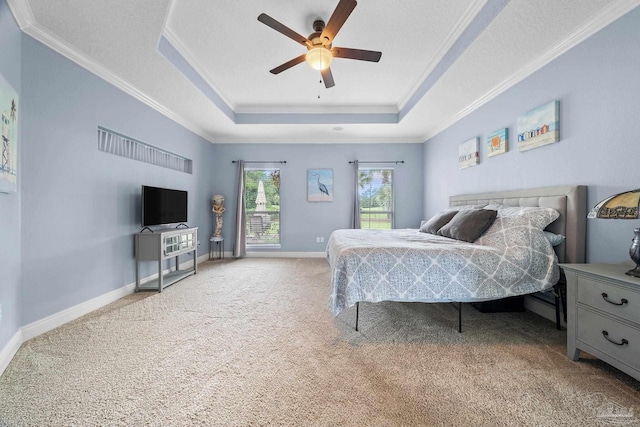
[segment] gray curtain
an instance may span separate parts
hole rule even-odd
[[[238,181],[237,198],[236,221],[236,230],[233,254],[234,259],[246,256],[246,234],[245,205],[244,182],[244,168],[245,164],[243,160],[237,161],[238,167]]]
[[[353,229],[361,229],[360,216],[360,212],[359,189],[359,163],[356,159],[353,163],[354,169],[354,200],[353,223]]]

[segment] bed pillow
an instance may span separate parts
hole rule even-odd
[[[550,244],[555,247],[559,245],[565,240],[565,236],[563,235],[552,233],[553,232],[544,231],[544,233],[545,237],[549,240]]]
[[[485,206],[484,204],[480,204],[478,205],[467,205],[451,206],[446,209],[448,211],[457,211],[474,209],[475,210],[484,208]]]
[[[529,220],[534,227],[544,230],[547,226],[556,220],[561,214],[555,209],[543,207],[512,207],[503,205],[498,208],[498,217],[522,217]]]
[[[494,210],[478,209],[468,209],[460,211],[444,226],[438,232],[439,235],[467,242],[473,242],[481,236],[491,225],[495,220],[498,212]]]
[[[511,261],[517,265],[521,262],[528,264],[531,262],[530,254],[536,258],[540,257],[553,259],[556,255],[549,241],[542,230],[536,227],[527,219],[521,216],[515,217],[498,217],[487,231],[474,243],[480,245],[496,248],[505,251],[504,253],[510,257]],[[533,266],[533,264],[528,266],[523,264],[521,268],[526,269]]]
[[[459,212],[457,211],[443,211],[433,216],[431,219],[430,219],[422,224],[419,230],[421,232],[432,234],[437,234],[440,229],[445,225],[450,222],[453,217]]]

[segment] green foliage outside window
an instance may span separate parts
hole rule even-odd
[[[393,169],[361,169],[359,171],[359,187],[361,222],[361,228],[390,229],[393,227]]]
[[[280,211],[280,196],[279,192],[280,180],[280,169],[262,169],[260,170],[245,170],[245,195],[246,211],[254,211],[256,208],[256,200],[258,191],[259,181],[263,182],[264,189],[267,202],[266,207],[267,211]]]

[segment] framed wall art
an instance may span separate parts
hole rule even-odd
[[[487,137],[487,157],[491,157],[496,155],[505,153],[508,148],[508,128],[503,128],[494,132]]]
[[[520,151],[525,151],[536,148],[559,141],[559,101],[552,101],[533,110],[518,118],[517,126],[518,138],[518,146]]]
[[[333,169],[308,169],[307,184],[307,200],[310,202],[333,202]]]
[[[479,151],[478,153],[479,138],[475,137],[468,140],[464,142],[459,145],[459,169],[462,169],[477,165],[479,162]]]
[[[2,122],[2,141],[0,141],[0,192],[9,193],[15,193],[17,190],[17,182],[18,160],[17,152],[18,130],[18,94],[4,78],[0,75],[0,110]]]

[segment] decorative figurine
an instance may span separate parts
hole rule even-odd
[[[225,210],[224,205],[224,195],[218,194],[212,197],[213,206],[212,210],[216,217],[216,224],[215,228],[214,237],[221,237],[221,234],[223,222],[222,214],[223,214]]]

